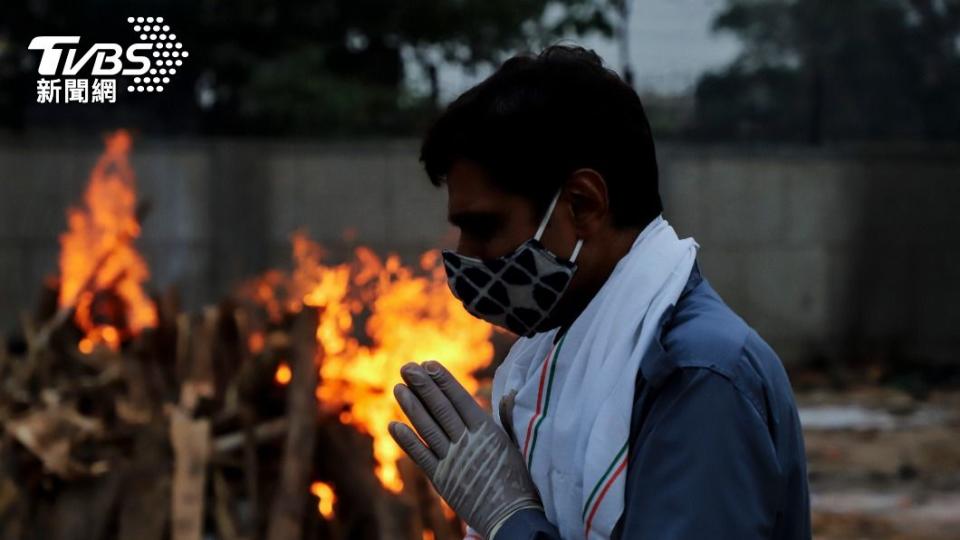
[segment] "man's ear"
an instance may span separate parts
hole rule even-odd
[[[602,176],[596,170],[584,168],[574,171],[566,183],[563,198],[568,200],[573,216],[574,224],[578,238],[588,239],[606,226],[609,220],[609,197],[606,183]]]

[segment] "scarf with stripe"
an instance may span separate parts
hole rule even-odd
[[[623,510],[630,427],[636,377],[641,359],[658,332],[662,315],[677,301],[690,275],[698,246],[692,238],[680,240],[666,220],[659,216],[638,235],[628,253],[619,261],[608,279],[570,328],[561,336],[556,329],[517,340],[495,375],[492,398],[493,410],[498,411],[499,400],[509,393],[516,392],[512,418],[513,433],[539,491],[547,519],[559,529],[562,538],[596,540],[609,538]],[[467,538],[479,538],[474,531],[468,531]]]

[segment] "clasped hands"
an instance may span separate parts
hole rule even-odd
[[[428,361],[420,365],[411,362],[401,367],[401,376],[405,383],[394,386],[394,396],[416,431],[401,422],[391,422],[387,428],[397,443],[429,478],[438,492],[458,515],[470,526],[491,540],[508,517],[525,508],[542,508],[538,494],[520,452],[507,435],[479,405],[460,383],[438,362]]]

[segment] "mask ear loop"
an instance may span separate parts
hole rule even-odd
[[[555,208],[557,202],[562,191],[561,188],[556,194],[549,205],[546,214],[542,220],[534,236],[535,240],[539,241],[550,219]]]
[[[574,263],[578,255],[583,244],[583,239],[578,239],[575,245],[574,249],[570,258],[568,262]]]
[[[559,197],[562,192],[562,187],[556,194],[549,205],[545,216],[542,220],[534,237],[535,240],[539,241],[546,227],[558,201]],[[583,243],[583,239],[578,239],[575,245],[573,252],[568,262],[574,263],[579,253]]]

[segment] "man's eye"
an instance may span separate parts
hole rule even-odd
[[[473,225],[462,227],[461,232],[477,240],[488,240],[494,237],[497,231],[497,227],[493,224],[473,224]]]
[[[500,231],[501,220],[494,216],[480,215],[474,215],[462,218],[457,221],[462,235],[466,236],[476,241],[485,241],[494,237]]]

